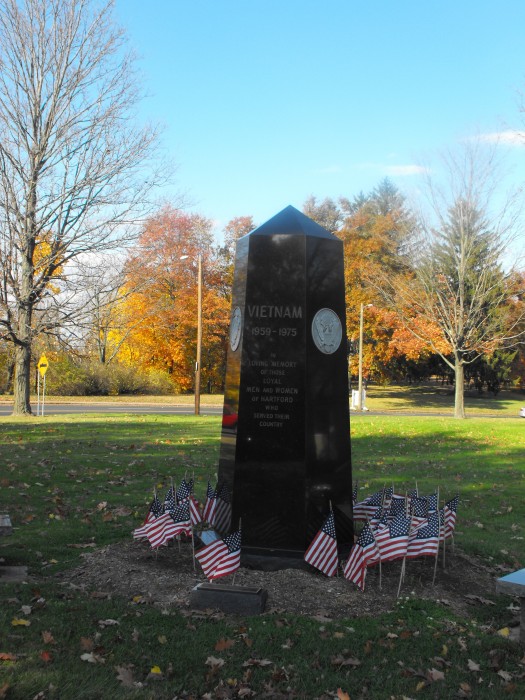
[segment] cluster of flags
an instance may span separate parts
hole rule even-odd
[[[368,567],[402,558],[403,564],[400,585],[405,569],[406,560],[424,556],[438,557],[440,544],[453,537],[459,500],[457,495],[439,508],[439,493],[421,497],[416,490],[403,495],[395,494],[393,487],[385,488],[357,503],[357,485],[353,491],[354,521],[365,521],[362,529],[351,549],[343,570],[344,576],[364,591]],[[185,535],[193,540],[194,527],[206,522],[214,531],[221,533],[229,531],[232,513],[230,493],[224,484],[213,489],[208,481],[206,500],[202,508],[193,493],[194,480],[183,479],[177,489],[172,483],[162,503],[156,491],[143,524],[132,532],[135,539],[147,539],[154,550],[178,536]],[[206,577],[211,580],[235,573],[240,566],[241,544],[241,526],[238,530],[222,538],[217,536],[209,543],[194,552],[194,559],[199,562]],[[304,554],[305,561],[328,576],[336,576],[340,567],[334,515],[332,510]]]
[[[133,535],[134,539],[146,538],[154,549],[166,544],[177,536],[182,534],[192,537],[192,527],[202,521],[199,505],[193,494],[193,479],[188,482],[184,478],[178,488],[172,484],[165,496],[163,504],[159,499],[156,491],[142,526],[134,530]]]
[[[350,551],[348,559],[343,568],[344,576],[364,591],[367,567],[403,558],[402,577],[406,560],[424,556],[438,557],[440,544],[454,535],[459,497],[455,496],[439,509],[438,504],[439,497],[437,493],[426,496],[419,496],[416,491],[405,496],[395,494],[393,490],[384,488],[354,506],[354,520],[365,520],[365,524]],[[334,516],[332,510],[306,552],[305,560],[328,576],[336,576],[339,566]]]
[[[155,492],[143,525],[133,531],[133,539],[147,539],[153,549],[157,549],[162,545],[166,545],[177,536],[184,535],[191,538],[193,543],[193,529],[204,522],[218,532],[228,532],[231,521],[231,499],[228,489],[224,484],[214,490],[208,481],[206,501],[202,507],[193,494],[194,479],[183,479],[177,489],[172,483],[162,503]],[[194,552],[194,557],[200,563],[207,578],[211,580],[233,573],[240,567],[241,533],[240,529],[222,539],[216,538],[209,544]]]

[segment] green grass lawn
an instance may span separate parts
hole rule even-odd
[[[402,598],[394,611],[386,615],[322,623],[310,618],[277,614],[239,620],[204,614],[187,617],[178,612],[119,598],[99,599],[55,585],[53,573],[77,565],[84,544],[95,548],[129,538],[133,528],[142,521],[154,484],[163,492],[171,478],[195,475],[197,496],[204,496],[208,476],[214,479],[218,459],[220,418],[208,416],[93,415],[0,420],[0,512],[8,510],[15,526],[15,534],[0,541],[0,553],[7,563],[28,565],[36,583],[0,585],[0,697],[17,699],[182,698],[371,698],[378,700],[410,698],[494,698],[496,694],[523,698],[525,671],[524,651],[495,632],[508,622],[510,598],[490,596],[495,605],[475,607],[468,619],[460,619],[436,602]],[[501,569],[525,567],[525,440],[523,419],[473,418],[463,421],[443,417],[353,414],[352,419],[353,478],[359,480],[361,496],[393,483],[399,492],[417,485],[424,494],[439,488],[443,498],[460,493],[456,545]]]

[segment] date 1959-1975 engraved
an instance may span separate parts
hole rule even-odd
[[[283,337],[295,337],[297,334],[297,329],[292,327],[284,327],[273,329],[269,327],[256,326],[251,329],[252,335],[257,336],[268,336],[277,335]]]

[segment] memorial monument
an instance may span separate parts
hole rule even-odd
[[[245,563],[263,557],[300,560],[332,506],[334,512],[338,543],[341,549],[348,549],[353,541],[351,493],[352,489],[343,250],[343,242],[290,205],[237,242],[219,469],[218,490],[231,500],[233,530],[242,520],[242,552]]]

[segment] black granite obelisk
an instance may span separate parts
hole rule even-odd
[[[301,559],[307,547],[333,506],[338,543],[341,548],[348,548],[353,540],[351,492],[352,488],[343,249],[341,241],[291,205],[237,242],[219,470],[219,489],[231,497],[233,529],[242,520],[242,556],[266,556]]]

